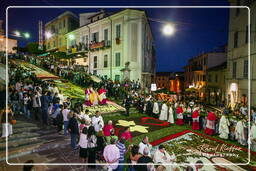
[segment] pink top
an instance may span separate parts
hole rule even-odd
[[[108,124],[103,127],[103,132],[105,136],[110,136],[111,129],[115,128],[112,126],[114,125],[110,125]]]
[[[121,139],[123,137],[127,140],[132,140],[132,137],[131,132],[123,132],[121,135]]]
[[[86,125],[84,124],[80,124],[79,130],[80,128],[80,134],[82,132],[84,127],[86,127]]]

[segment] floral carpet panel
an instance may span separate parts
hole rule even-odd
[[[120,136],[122,132],[123,132],[125,127],[129,127],[132,135],[133,137],[148,133],[148,132],[152,132],[163,128],[171,126],[171,124],[165,121],[162,121],[155,118],[149,117],[143,117],[139,118],[130,118],[126,120],[119,120],[115,122],[114,122],[116,134]]]
[[[224,170],[231,171],[229,170],[243,171],[247,170],[252,169],[254,164],[256,160],[256,152],[250,152],[251,156],[251,161],[250,165],[245,165],[248,161],[248,149],[229,144],[222,141],[209,136],[188,130],[175,134],[170,135],[155,141],[151,143],[153,145],[152,154],[157,149],[160,144],[164,145],[166,150],[170,154],[175,154],[176,158],[176,164],[190,164],[194,163],[199,160],[203,161],[204,165],[203,170],[211,171],[218,170]],[[234,165],[234,164],[244,163],[244,165],[240,165],[238,166]],[[181,168],[184,166],[177,166]]]

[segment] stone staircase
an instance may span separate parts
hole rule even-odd
[[[11,159],[34,153],[42,152],[42,151],[51,149],[63,146],[67,146],[70,142],[69,137],[64,137],[63,135],[59,135],[56,131],[54,127],[41,128],[40,126],[32,121],[28,121],[27,119],[21,117],[17,117],[17,124],[13,125],[13,134],[12,136],[8,138],[8,159]],[[6,159],[6,139],[1,137],[0,142],[0,161],[2,161]]]

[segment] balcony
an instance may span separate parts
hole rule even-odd
[[[69,47],[67,50],[67,52],[68,54],[81,52],[85,52],[89,50],[88,48],[88,44],[83,43],[79,42],[80,43]]]
[[[104,40],[100,42],[94,42],[89,45],[90,50],[92,51],[101,49],[108,48],[112,45],[111,44],[110,40]]]

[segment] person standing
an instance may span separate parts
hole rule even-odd
[[[179,125],[183,125],[183,110],[181,106],[178,106],[176,110],[177,117],[177,121],[176,124]]]
[[[174,124],[175,123],[174,120],[174,114],[173,105],[171,104],[169,108],[169,114],[168,121],[169,123]]]
[[[124,101],[124,105],[126,110],[126,116],[129,116],[129,110],[132,103],[132,101],[130,95],[127,95],[127,96]]]
[[[87,137],[88,131],[87,127],[84,127],[80,135],[79,142],[78,144],[80,148],[79,155],[80,157],[83,161],[85,163],[87,162],[88,152],[88,141]]]
[[[43,124],[48,125],[48,110],[50,102],[50,101],[47,95],[47,92],[43,92],[43,95],[41,97],[41,104],[42,116]]]
[[[163,120],[164,121],[165,119],[165,122],[168,118],[167,119],[168,115],[168,105],[167,107],[166,102],[164,102],[162,106],[161,111],[159,118],[159,120]]]
[[[144,148],[143,152],[143,156],[142,156],[138,159],[137,164],[138,164],[140,165],[135,165],[134,167],[136,171],[147,171],[147,165],[145,164],[149,163],[153,163],[153,161],[151,157],[149,155],[149,150],[148,148]],[[142,165],[143,164],[145,165]]]
[[[228,119],[226,117],[224,113],[221,117],[219,124],[219,135],[220,133],[219,137],[224,139],[228,139],[229,135],[229,129],[230,123]]]
[[[91,164],[87,167],[92,168],[96,168],[96,166],[91,163],[96,163],[96,154],[97,138],[95,134],[95,130],[93,126],[90,126],[88,129],[88,133],[87,137],[88,143],[88,163]]]
[[[125,139],[123,138],[121,138],[117,143],[116,145],[119,150],[120,154],[119,163],[121,163],[121,165],[119,165],[117,171],[123,171],[124,167],[123,163],[125,163],[125,154],[127,150],[126,151],[125,143]]]
[[[104,126],[104,122],[102,117],[99,111],[96,111],[96,115],[92,117],[92,126],[94,126],[96,132],[98,132],[102,130]]]
[[[205,133],[209,135],[213,135],[214,134],[215,126],[216,116],[213,112],[209,112],[207,117],[206,126]]]
[[[76,118],[76,114],[75,113],[71,113],[73,114],[72,118],[70,118],[68,125],[68,129],[70,133],[71,137],[71,146],[73,150],[76,150],[77,146],[77,140],[79,133],[79,131],[78,122]]]
[[[155,118],[157,118],[159,114],[159,105],[157,101],[155,101],[153,105],[153,114]]]
[[[105,147],[104,150],[103,155],[105,160],[107,164],[108,170],[113,170],[117,169],[120,157],[120,152],[117,146],[116,145],[115,139],[111,139],[110,144]]]
[[[199,130],[199,114],[198,110],[195,110],[192,115],[192,129],[195,130]]]
[[[64,110],[62,112],[63,117],[64,131],[64,135],[67,136],[68,135],[67,131],[69,119],[68,120],[68,116],[70,112],[69,108],[68,110],[66,105],[65,107],[64,105]]]
[[[33,111],[34,119],[41,122],[39,123],[42,123],[41,116],[41,112],[42,114],[41,109],[41,101],[40,97],[41,97],[40,93],[37,91],[35,91],[33,98]]]
[[[238,143],[242,145],[246,145],[246,138],[245,131],[244,126],[245,128],[243,120],[239,120],[236,125],[235,130],[235,137],[238,141]]]

